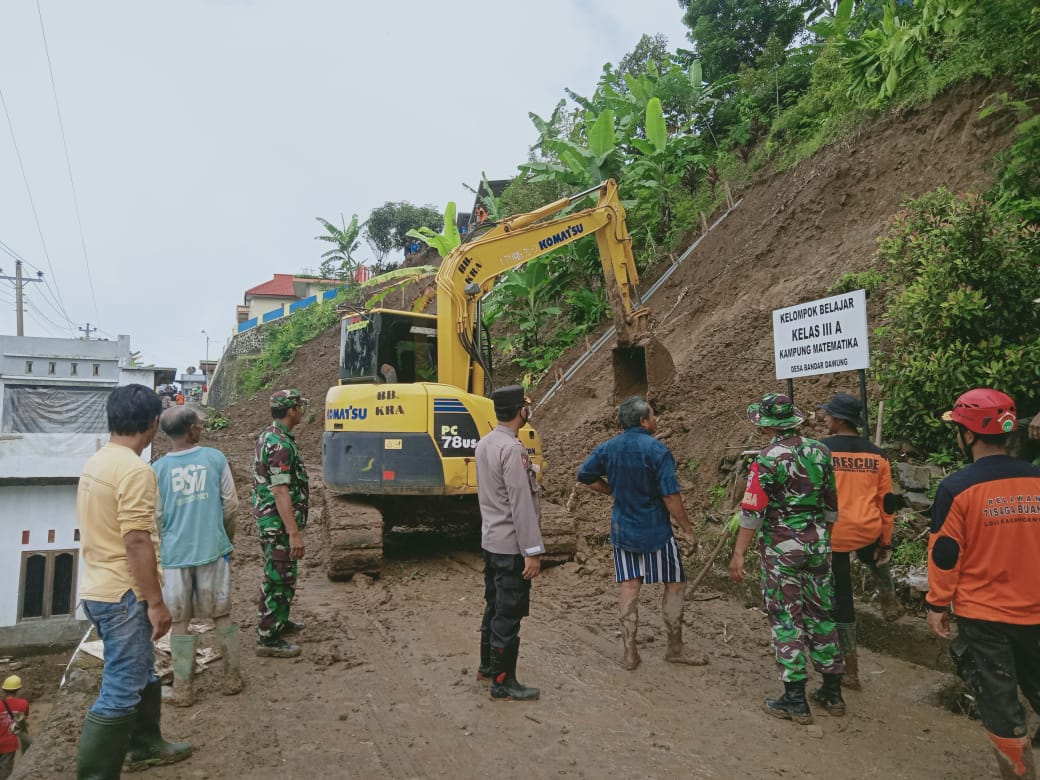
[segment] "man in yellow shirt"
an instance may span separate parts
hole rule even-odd
[[[115,387],[106,403],[110,441],[87,461],[78,485],[77,512],[81,535],[82,577],[80,591],[83,606],[104,644],[105,663],[99,696],[87,713],[80,738],[77,775],[80,780],[118,780],[126,755],[131,770],[175,762],[191,756],[192,748],[188,743],[167,743],[160,734],[161,688],[154,671],[154,642],[169,631],[172,617],[163,599],[156,554],[158,541],[154,520],[158,491],[154,472],[140,456],[155,437],[162,405],[154,390],[139,384]]]

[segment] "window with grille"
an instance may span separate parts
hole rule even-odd
[[[22,552],[19,595],[18,621],[70,615],[75,609],[78,553],[74,550],[56,550],[50,551]]]

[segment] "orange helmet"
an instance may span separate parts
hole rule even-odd
[[[1013,399],[1001,391],[989,388],[976,388],[963,393],[956,401],[952,410],[944,413],[941,418],[945,421],[957,423],[976,433],[983,434],[1001,434],[1013,432],[1016,425],[1016,409]]]

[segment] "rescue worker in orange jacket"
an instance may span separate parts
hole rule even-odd
[[[824,424],[831,436],[821,440],[832,453],[839,507],[839,521],[832,526],[831,539],[835,605],[832,615],[836,623],[841,650],[845,660],[844,687],[859,689],[856,631],[851,572],[851,554],[855,553],[860,562],[867,566],[879,588],[882,611],[887,620],[894,621],[902,614],[888,566],[891,554],[893,524],[891,468],[886,453],[858,433],[863,421],[863,408],[859,398],[843,392],[817,407],[824,412]]]
[[[1025,710],[1018,698],[1019,688],[1036,713],[1040,714],[1040,565],[1040,468],[1008,455],[1008,440],[1016,425],[1015,401],[1000,391],[983,388],[963,393],[942,419],[957,424],[957,441],[970,464],[942,480],[933,505],[928,563],[927,624],[935,635],[949,638],[949,607],[957,619],[958,633],[949,648],[958,672],[975,696],[980,718],[995,749],[1002,778],[1037,778],[1027,731]]]

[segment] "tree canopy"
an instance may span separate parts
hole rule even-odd
[[[689,38],[694,43],[697,55],[701,60],[705,77],[712,82],[729,75],[736,74],[742,65],[753,66],[772,35],[786,48],[804,27],[804,15],[807,3],[802,0],[679,0],[680,5],[685,8],[684,22],[690,29]]]
[[[392,251],[403,250],[413,240],[407,236],[409,231],[424,227],[438,232],[443,226],[443,218],[440,212],[430,206],[417,206],[404,200],[399,202],[387,202],[372,210],[365,225],[365,238],[380,262]]]

